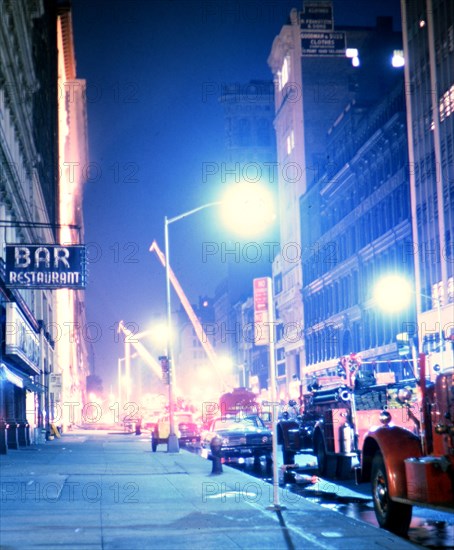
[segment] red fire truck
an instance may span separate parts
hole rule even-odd
[[[353,475],[354,467],[358,465],[365,438],[371,426],[379,426],[383,410],[393,411],[393,422],[409,431],[415,430],[415,423],[412,416],[418,415],[416,404],[418,395],[416,379],[412,378],[396,382],[393,371],[368,376],[359,376],[359,372],[364,366],[358,356],[352,354],[342,358],[339,362],[338,369],[342,376],[335,376],[324,379],[319,378],[309,393],[302,396],[302,414],[295,419],[285,418],[278,423],[278,441],[282,446],[284,464],[292,464],[297,453],[312,450],[317,459],[320,476],[344,478]],[[398,394],[403,391],[409,396],[410,407],[399,401]]]
[[[371,481],[373,502],[376,516],[380,526],[401,535],[407,532],[411,519],[413,505],[429,507],[454,512],[454,367],[446,368],[438,373],[434,382],[426,381],[426,356],[422,353],[419,357],[419,366],[420,416],[411,414],[414,426],[410,429],[394,424],[394,411],[384,411],[381,418],[382,426],[372,429],[365,435],[362,447],[360,477],[361,481]],[[408,410],[412,409],[411,396],[403,389],[398,392],[398,399]]]
[[[258,414],[259,406],[257,402],[257,395],[246,388],[242,387],[240,388],[235,388],[230,392],[225,393],[220,396],[219,401],[220,414],[223,416],[227,414],[235,414],[239,413],[246,414]]]

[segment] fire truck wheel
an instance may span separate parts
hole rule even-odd
[[[375,513],[378,522],[381,527],[394,533],[400,536],[406,536],[411,521],[412,511],[412,506],[396,502],[390,499],[388,489],[388,482],[386,469],[382,454],[378,451],[373,458],[372,467],[371,483],[372,487],[372,495]]]

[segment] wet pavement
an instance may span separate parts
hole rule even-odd
[[[295,472],[295,482],[286,484],[286,489],[307,499],[323,507],[340,513],[348,517],[359,520],[378,527],[368,483],[357,485],[353,479],[341,481],[317,478],[317,482],[312,484],[312,480],[317,474],[317,467],[316,458],[309,454],[296,456],[299,467]],[[412,520],[408,534],[408,540],[421,546],[435,550],[441,550],[454,549],[454,514],[418,507],[414,507]],[[250,474],[268,481],[273,481],[267,476],[263,464],[260,472],[251,465],[245,465],[244,470]]]

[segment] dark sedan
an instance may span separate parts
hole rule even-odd
[[[240,416],[228,417],[223,417],[213,420],[208,430],[203,434],[202,441],[202,447],[208,457],[212,439],[217,437],[222,441],[221,452],[222,458],[226,461],[233,461],[237,459],[253,458],[256,462],[260,460],[260,457],[265,457],[270,463],[272,454],[272,433],[265,425],[262,419],[256,415],[249,415],[244,417]]]

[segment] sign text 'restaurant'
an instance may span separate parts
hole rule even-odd
[[[65,245],[67,246],[49,244],[43,245],[24,245],[6,245],[6,285],[11,287],[24,288],[48,288],[52,289],[63,288],[85,288],[85,247],[81,245]]]

